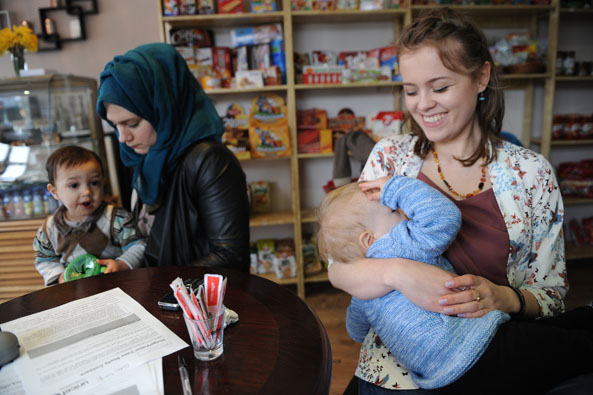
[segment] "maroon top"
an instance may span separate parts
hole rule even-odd
[[[506,226],[501,213],[492,188],[476,195],[462,200],[456,200],[445,192],[422,173],[419,173],[418,178],[441,192],[457,205],[462,215],[462,223],[461,228],[456,238],[445,254],[446,258],[450,261],[458,274],[473,274],[482,276],[499,285],[509,285],[506,270],[510,244]]]

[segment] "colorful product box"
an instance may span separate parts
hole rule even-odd
[[[297,134],[298,150],[299,153],[333,153],[332,134],[332,129],[305,129],[303,130],[298,130]]]
[[[232,14],[243,13],[244,9],[243,0],[218,0],[218,14]]]
[[[344,66],[303,66],[303,83],[308,85],[323,84],[342,84],[343,78]]]

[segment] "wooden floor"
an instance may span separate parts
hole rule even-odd
[[[345,312],[350,300],[350,296],[334,288],[329,283],[307,284],[306,301],[319,317],[325,326],[331,343],[333,364],[330,394],[335,395],[343,393],[354,373],[358,359],[360,344],[353,341],[348,335],[345,328]],[[593,301],[593,261],[586,262],[570,263],[568,267],[568,272],[571,288],[566,298],[567,310]]]

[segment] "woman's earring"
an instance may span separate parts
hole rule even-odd
[[[485,97],[484,92],[480,92],[479,97],[478,95],[478,100],[481,102],[485,101]]]

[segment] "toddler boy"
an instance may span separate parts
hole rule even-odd
[[[49,181],[47,188],[54,198],[62,203],[54,213],[48,216],[38,231],[33,243],[33,247],[36,253],[35,266],[43,278],[46,286],[63,282],[66,266],[75,258],[84,254],[91,254],[99,258],[98,262],[106,267],[105,273],[138,268],[142,262],[145,246],[145,241],[136,230],[136,223],[132,215],[123,209],[104,202],[104,177],[101,161],[96,153],[78,146],[65,146],[52,153],[46,163]]]

